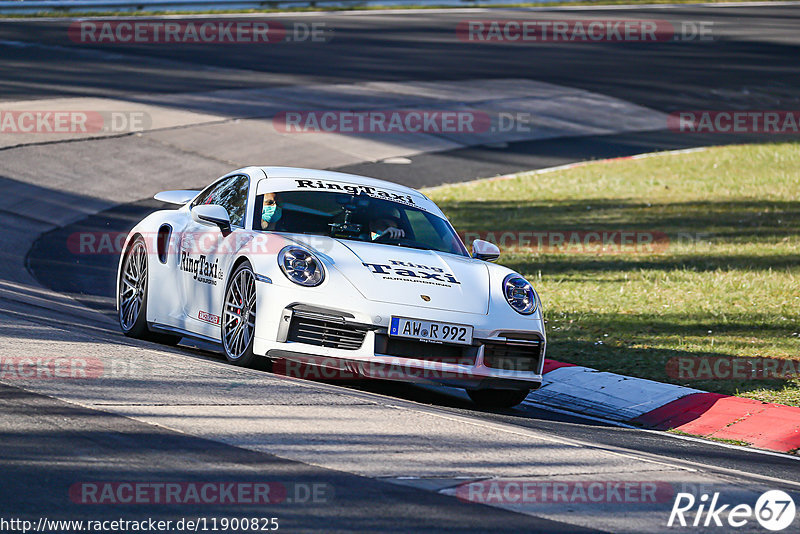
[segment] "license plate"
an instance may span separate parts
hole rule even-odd
[[[462,325],[432,321],[419,320],[400,317],[392,317],[390,322],[389,335],[395,337],[408,338],[425,341],[468,345],[472,343],[473,327],[468,325]]]

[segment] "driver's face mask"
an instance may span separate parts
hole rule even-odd
[[[264,205],[262,212],[262,220],[268,223],[272,223],[276,222],[280,219],[282,215],[282,211],[281,207],[276,204],[269,205]]]

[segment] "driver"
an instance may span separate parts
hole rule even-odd
[[[405,237],[405,232],[399,227],[401,223],[399,218],[392,215],[382,215],[369,222],[369,228],[370,232],[369,236],[371,241],[375,241],[385,236],[391,239],[399,239]]]
[[[265,193],[263,197],[261,220],[261,226],[262,230],[275,230],[276,224],[282,215],[282,211],[277,193]]]

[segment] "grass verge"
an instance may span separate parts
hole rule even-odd
[[[740,440],[735,440],[718,438],[711,436],[700,436],[706,439],[722,443],[744,447],[748,447],[752,445],[747,442]],[[695,435],[673,429],[671,429],[666,431],[666,432],[681,436],[696,437]]]
[[[510,179],[444,186],[425,191],[444,209],[457,229],[465,234],[493,232],[498,239],[504,232],[541,232],[545,241],[529,237],[530,244],[509,238],[500,262],[528,277],[540,292],[548,325],[548,358],[618,373],[800,407],[800,380],[786,375],[800,370],[800,143],[784,143],[719,147],[700,152],[604,162],[542,174],[523,173]],[[626,231],[656,238],[642,246],[586,245],[587,232],[608,233]],[[554,247],[553,235],[575,236],[578,241]]]

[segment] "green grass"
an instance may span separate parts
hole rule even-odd
[[[667,363],[671,358],[727,357],[784,359],[800,367],[800,143],[785,143],[720,147],[681,155],[663,155],[642,159],[591,163],[582,167],[541,174],[524,173],[511,179],[444,186],[427,191],[461,232],[496,231],[634,230],[664,232],[670,240],[654,253],[577,253],[523,249],[505,251],[499,262],[527,276],[540,292],[548,325],[548,358],[613,372],[800,407],[800,380],[767,379],[681,380],[667,374]]]
[[[747,442],[741,440],[737,440],[718,438],[711,436],[702,436],[706,439],[718,442],[723,443],[745,447],[749,447],[751,444]],[[683,436],[696,437],[694,435],[674,429],[671,429],[666,432],[678,435]]]
[[[562,2],[511,2],[500,4],[490,4],[465,1],[462,5],[450,6],[436,5],[435,3],[415,5],[372,5],[330,6],[322,5],[311,7],[292,7],[270,8],[267,1],[267,7],[256,9],[206,9],[184,10],[140,11],[105,11],[83,12],[60,10],[44,11],[28,14],[20,14],[14,13],[0,14],[0,18],[64,17],[118,16],[123,17],[139,16],[148,17],[164,15],[197,14],[252,14],[265,13],[335,11],[368,10],[405,10],[463,8],[467,7],[488,8],[552,7],[560,7],[566,5]],[[752,0],[580,0],[566,4],[570,6],[659,4],[681,4],[735,2],[747,2]]]

